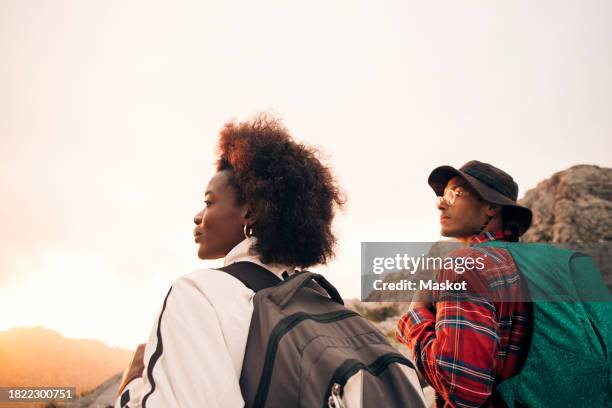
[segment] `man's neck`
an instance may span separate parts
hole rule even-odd
[[[494,217],[489,221],[484,229],[478,231],[474,231],[473,234],[465,237],[458,238],[459,241],[467,245],[473,241],[475,237],[477,237],[480,235],[489,233],[495,236],[497,234],[501,231],[503,231],[503,223],[499,217]]]

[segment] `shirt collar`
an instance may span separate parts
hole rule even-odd
[[[486,231],[479,234],[472,236],[469,240],[469,244],[477,244],[490,241],[501,240],[506,240],[507,235],[511,234],[510,231],[497,230],[499,231],[492,231],[494,232]]]
[[[283,272],[287,272],[288,275],[293,274],[295,269],[293,266],[278,264],[265,264],[260,260],[258,254],[251,248],[256,242],[256,237],[248,237],[235,246],[226,256],[224,262],[224,266],[226,266],[238,262],[251,262],[263,267],[274,273],[276,275],[281,279],[283,279]]]

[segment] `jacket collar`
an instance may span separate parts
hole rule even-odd
[[[226,266],[238,262],[251,262],[263,267],[274,273],[276,275],[281,279],[283,279],[283,272],[287,272],[288,275],[293,274],[295,268],[291,266],[279,264],[265,264],[260,260],[258,254],[251,248],[256,242],[256,237],[248,237],[235,246],[226,256],[224,262],[224,266]]]
[[[501,240],[506,240],[508,235],[512,235],[510,231],[505,231],[499,230],[491,232],[486,231],[471,237],[469,240],[469,245],[477,244],[490,241]]]

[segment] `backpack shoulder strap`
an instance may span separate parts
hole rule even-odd
[[[263,289],[274,286],[282,281],[279,277],[267,269],[254,263],[245,261],[241,261],[217,269],[227,273],[239,280],[247,287],[255,292],[257,292]]]

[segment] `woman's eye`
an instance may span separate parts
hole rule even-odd
[[[206,207],[209,207],[212,203],[211,201],[205,200],[204,202]]]

